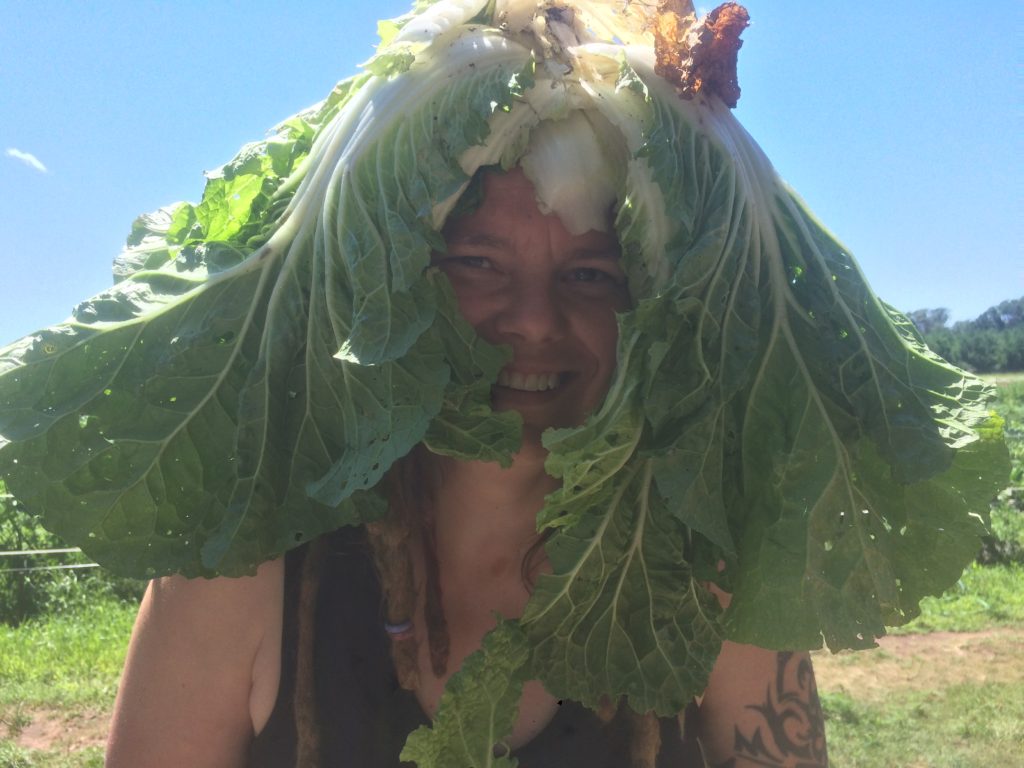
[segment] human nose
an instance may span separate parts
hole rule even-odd
[[[495,319],[495,328],[499,335],[506,338],[514,338],[531,342],[544,342],[559,338],[564,335],[567,325],[567,318],[563,307],[556,292],[552,287],[532,281],[523,281],[513,284],[507,292],[501,311]]]

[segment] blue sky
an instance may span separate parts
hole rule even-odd
[[[103,1],[88,3],[15,0],[5,4],[0,29],[0,220],[4,296],[0,304],[0,345],[65,318],[76,303],[110,285],[110,262],[120,249],[135,216],[175,201],[200,198],[204,171],[228,161],[242,144],[259,138],[278,121],[319,100],[372,53],[377,18],[404,13],[406,1],[304,3]],[[1014,0],[994,0],[982,6],[948,0],[840,3],[787,0],[748,0],[752,20],[740,57],[741,99],[736,113],[785,178],[856,257],[880,296],[903,310],[947,306],[956,319],[969,319],[1004,299],[1024,296],[1021,108],[1019,40],[1024,5]]]

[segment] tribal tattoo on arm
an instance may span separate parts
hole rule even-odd
[[[745,733],[738,727],[734,730],[734,756],[724,762],[716,764],[713,768],[828,768],[823,714],[810,661],[806,654],[779,652],[774,684],[768,686],[763,703],[750,705],[746,708],[758,712],[760,723]]]

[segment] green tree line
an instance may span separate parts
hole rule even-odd
[[[962,321],[949,325],[950,314],[948,309],[918,309],[907,314],[932,350],[959,367],[978,373],[995,373],[1024,371],[1024,296],[1004,301],[988,309],[974,320]]]

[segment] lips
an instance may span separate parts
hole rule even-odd
[[[558,388],[561,378],[559,373],[524,373],[516,371],[502,370],[499,374],[497,382],[499,386],[515,390],[529,392],[539,392],[551,390]]]

